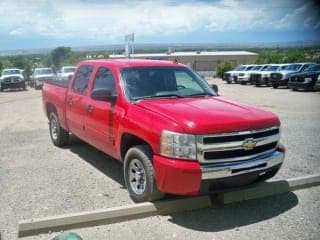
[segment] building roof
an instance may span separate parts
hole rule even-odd
[[[157,53],[137,54],[131,54],[131,58],[138,57],[136,58],[143,57],[166,57],[173,56],[171,57],[191,56],[235,56],[233,55],[242,56],[257,56],[258,54],[252,52],[244,51],[191,51],[189,52],[182,52],[162,53]],[[126,56],[122,55],[111,55],[108,57],[113,58],[123,58]]]

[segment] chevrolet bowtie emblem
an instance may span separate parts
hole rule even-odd
[[[253,150],[251,149],[255,148],[257,143],[253,140],[247,140],[243,142],[242,146],[244,150]]]

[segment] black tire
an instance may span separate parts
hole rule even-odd
[[[60,126],[59,120],[57,115],[55,112],[51,112],[49,116],[49,126],[50,136],[52,141],[54,145],[60,147],[65,146],[69,144],[69,132],[64,129]]]
[[[231,81],[230,80],[226,80],[227,84],[231,84]]]
[[[297,91],[299,89],[296,88],[292,88],[292,91]]]
[[[260,87],[260,82],[258,81],[256,81],[255,85],[256,87]]]
[[[140,145],[130,148],[125,157],[124,164],[124,177],[126,186],[129,192],[131,198],[134,202],[138,202],[153,201],[163,198],[165,194],[157,189],[155,179],[153,166],[151,161],[152,157],[152,151],[148,146],[144,145]]]
[[[272,87],[276,89],[277,87],[278,89],[278,85],[276,84],[272,84]]]

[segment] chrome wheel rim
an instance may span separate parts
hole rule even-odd
[[[130,186],[133,192],[136,194],[140,195],[144,193],[146,186],[146,172],[143,164],[139,160],[135,159],[134,159],[130,162],[128,171],[129,173],[129,178]]]
[[[52,138],[55,140],[59,139],[58,138],[58,123],[55,117],[52,117],[50,124],[51,134]]]

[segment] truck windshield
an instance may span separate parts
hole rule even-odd
[[[285,65],[284,70],[293,71],[297,71],[301,68],[302,64],[292,64],[287,66],[286,67]]]
[[[320,64],[316,64],[312,65],[308,67],[304,70],[304,72],[319,71],[320,71]]]
[[[249,66],[245,69],[245,71],[254,70],[252,69],[256,66]]]
[[[39,75],[52,74],[52,70],[50,69],[39,69],[35,71],[35,74]]]
[[[63,72],[66,73],[71,73],[75,71],[75,67],[70,67],[68,68],[64,68]]]
[[[10,70],[4,70],[2,73],[2,75],[10,75],[17,74],[21,74],[21,71],[17,69],[12,69]]]
[[[261,70],[263,66],[261,65],[256,65],[258,66],[254,66],[251,70]]]
[[[233,71],[241,71],[245,70],[246,66],[240,65],[236,67]]]
[[[132,101],[154,98],[167,98],[209,96],[215,96],[216,94],[204,80],[190,69],[185,67],[135,67],[131,68],[124,68],[120,70],[123,83],[127,97]]]
[[[263,70],[264,71],[276,71],[280,68],[279,67],[278,65],[272,65],[268,67]]]

